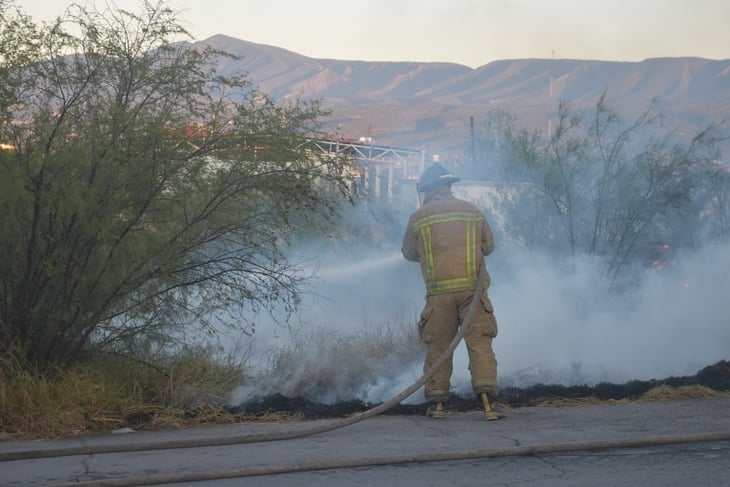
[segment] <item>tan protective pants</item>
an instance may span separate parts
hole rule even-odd
[[[428,296],[418,324],[420,338],[426,346],[426,356],[424,366],[425,373],[448,348],[464,318],[470,305],[474,290],[459,291]],[[472,386],[474,393],[488,392],[496,397],[498,392],[497,379],[497,362],[492,347],[492,340],[497,334],[497,324],[491,303],[485,290],[476,309],[464,339],[467,347]],[[425,396],[428,401],[444,401],[448,400],[453,364],[453,354],[425,385]]]

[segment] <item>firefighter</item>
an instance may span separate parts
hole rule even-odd
[[[410,261],[419,262],[426,289],[425,305],[421,313],[418,325],[419,336],[426,347],[424,373],[448,348],[462,323],[473,298],[480,300],[464,338],[468,352],[472,389],[483,404],[486,420],[495,420],[505,416],[496,406],[497,392],[497,362],[491,344],[497,333],[497,324],[488,294],[489,276],[485,268],[481,275],[485,279],[482,296],[474,296],[480,269],[484,264],[483,256],[492,253],[494,246],[493,233],[483,213],[475,205],[452,196],[451,185],[461,179],[452,175],[440,163],[434,163],[424,170],[418,184],[418,191],[424,195],[422,206],[410,216],[401,249],[404,258]],[[453,356],[448,359],[425,385],[425,396],[429,404],[428,415],[434,418],[445,417],[445,404],[449,397],[450,381],[453,368]]]

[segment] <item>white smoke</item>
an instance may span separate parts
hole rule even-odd
[[[632,379],[643,380],[695,374],[700,368],[730,357],[730,305],[726,297],[730,276],[724,269],[730,269],[730,245],[714,243],[698,251],[675,256],[671,264],[660,272],[647,270],[638,282],[622,294],[608,294],[602,290],[601,265],[596,259],[579,259],[570,266],[561,266],[549,257],[526,253],[515,254],[494,276],[492,294],[500,327],[500,335],[495,343],[502,378],[517,385],[541,382],[569,385],[608,382],[621,383]]]
[[[677,255],[659,272],[647,268],[621,293],[606,292],[603,263],[597,258],[582,257],[561,261],[552,256],[503,246],[498,241],[496,251],[486,259],[492,279],[490,291],[500,332],[494,342],[500,385],[523,387],[536,384],[589,385],[692,375],[704,366],[730,358],[730,303],[726,297],[730,284],[730,243],[711,243],[698,250]],[[414,330],[423,304],[423,286],[418,265],[404,260],[395,246],[387,251],[318,256],[319,269],[310,294],[306,295],[297,322],[288,327],[261,324],[254,335],[250,361],[262,374],[237,390],[231,402],[238,403],[277,392],[289,396],[315,391],[319,402],[359,399],[369,403],[384,402],[402,391],[422,375],[423,347],[416,341],[415,348],[400,347],[384,358],[380,355],[368,364],[347,354],[352,351],[342,347],[343,341],[397,334],[402,326]],[[466,352],[463,344],[455,351],[452,390],[466,397],[471,393]],[[266,371],[278,351],[298,341],[295,364],[273,374]],[[404,402],[423,403],[422,389]],[[313,390],[306,387],[307,380],[319,382]]]
[[[421,376],[421,348],[415,337],[415,324],[424,301],[419,266],[404,260],[397,248],[383,252],[357,252],[308,258],[316,269],[316,275],[304,296],[295,320],[284,326],[271,323],[257,327],[266,330],[261,334],[257,331],[252,340],[254,344],[249,351],[249,362],[261,372],[258,377],[239,388],[232,399],[233,403],[244,403],[256,398],[278,393],[289,397],[302,396],[325,403],[354,399],[370,402],[379,402],[399,393]],[[411,401],[422,402],[423,396],[416,393]],[[287,367],[289,358],[293,362]]]

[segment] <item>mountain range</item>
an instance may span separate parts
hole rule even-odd
[[[238,56],[220,60],[220,73],[246,72],[255,85],[276,99],[320,99],[331,114],[326,120],[325,129],[334,136],[397,147],[416,148],[431,152],[464,152],[492,111],[510,112],[531,128],[546,129],[560,102],[567,102],[572,108],[589,112],[604,92],[610,105],[621,115],[632,118],[645,111],[654,99],[671,126],[692,133],[730,115],[730,59],[716,60],[692,57],[646,59],[639,62],[623,62],[565,59],[520,59],[494,61],[477,68],[447,62],[380,62],[310,58],[282,48],[244,41],[220,34],[192,44],[198,47],[208,45]]]

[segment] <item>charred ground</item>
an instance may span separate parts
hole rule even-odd
[[[571,386],[544,384],[538,384],[525,388],[507,387],[500,390],[499,402],[512,408],[533,406],[556,400],[571,400],[594,399],[601,401],[612,400],[636,400],[648,392],[661,386],[676,388],[687,386],[702,386],[718,392],[730,392],[730,362],[724,360],[703,368],[695,375],[643,381],[633,380],[622,384],[600,383],[594,386],[580,385]],[[317,419],[342,417],[367,410],[378,405],[356,400],[351,400],[330,404],[324,404],[301,398],[289,398],[277,393],[234,408],[232,412],[260,415],[274,412],[300,415],[307,419]],[[451,396],[447,408],[457,411],[470,411],[479,408],[475,398],[471,397]],[[422,415],[426,408],[426,404],[399,404],[385,412],[386,415]]]

